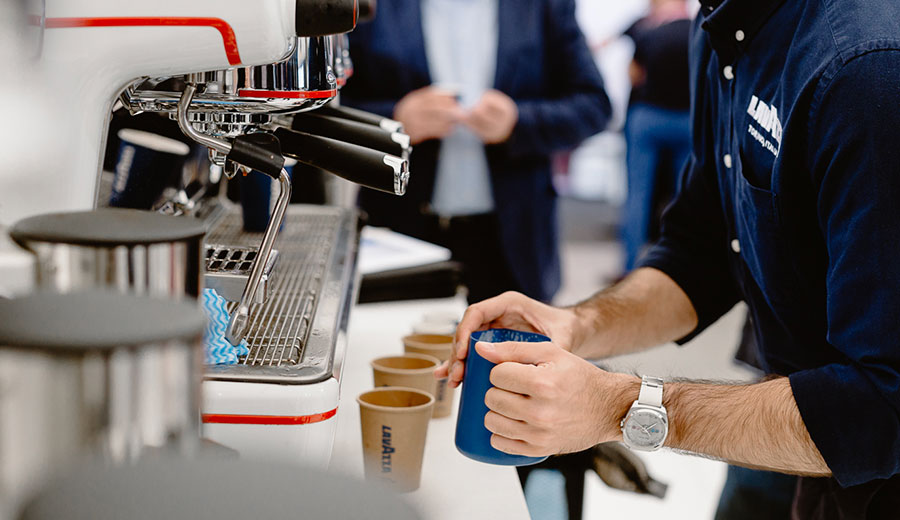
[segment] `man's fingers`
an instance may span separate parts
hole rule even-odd
[[[529,398],[523,395],[498,388],[489,388],[485,395],[484,401],[486,406],[492,411],[512,420],[522,421],[526,419],[529,407]]]
[[[469,340],[471,333],[480,330],[484,330],[488,324],[500,317],[507,311],[507,307],[505,295],[500,296],[486,300],[468,307],[458,325],[454,341],[456,358],[462,360],[466,357]]]
[[[479,341],[475,346],[477,353],[489,361],[496,364],[510,362],[535,365],[551,361],[560,348],[549,342],[505,342],[491,343]]]
[[[450,366],[451,360],[445,361],[434,370],[434,374],[435,378],[442,379],[448,377],[449,373]]]
[[[483,130],[490,129],[495,123],[495,119],[491,117],[490,112],[483,110],[476,110],[469,113],[465,118],[464,123],[475,130]]]
[[[463,362],[459,361],[454,361],[450,367],[448,375],[449,379],[449,385],[453,388],[457,387],[461,382],[463,378],[464,374],[464,366]]]
[[[486,429],[492,433],[510,439],[516,439],[521,440],[526,439],[529,428],[525,422],[509,418],[490,410],[485,416],[484,423]]]
[[[541,377],[540,368],[532,364],[510,363],[500,363],[491,370],[490,375],[490,382],[494,387],[510,392],[527,396],[533,394],[534,390],[534,380]],[[517,415],[516,418],[525,418]],[[501,410],[496,411],[503,413]]]
[[[544,456],[545,454],[541,452],[541,449],[524,441],[516,439],[511,439],[495,434],[491,435],[491,446],[500,451],[513,455],[520,455],[534,457]]]

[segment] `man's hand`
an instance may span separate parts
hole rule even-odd
[[[482,357],[498,365],[491,370],[490,379],[493,386],[485,395],[485,402],[490,410],[484,419],[486,428],[494,434],[491,439],[491,446],[506,453],[536,457],[583,450],[601,442],[622,440],[618,424],[639,392],[640,380],[632,376],[609,373],[551,343],[527,343],[517,342],[495,343],[479,342],[475,348]]]
[[[396,104],[393,118],[403,124],[405,131],[410,137],[411,144],[417,144],[426,140],[443,138],[450,134],[458,123],[465,117],[459,105],[453,92],[432,86],[428,86],[411,92],[406,95]]]
[[[469,338],[472,332],[492,328],[506,328],[523,331],[540,333],[551,338],[555,344],[566,350],[571,350],[580,340],[576,327],[580,324],[573,309],[556,308],[536,301],[516,292],[508,292],[499,296],[474,304],[467,309],[457,329],[454,345],[454,355],[434,372],[437,378],[449,377],[449,384],[453,387],[458,386],[462,380],[464,372],[464,361],[467,355]]]
[[[514,101],[508,95],[496,90],[488,90],[466,116],[463,122],[486,144],[496,144],[506,141],[510,136],[518,120],[518,109]]]

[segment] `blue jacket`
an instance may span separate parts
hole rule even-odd
[[[574,0],[499,0],[498,54],[494,88],[509,95],[518,104],[519,120],[509,141],[486,148],[503,249],[507,252],[509,266],[526,295],[549,301],[560,285],[555,193],[551,179],[551,154],[574,147],[586,138],[604,129],[612,111],[599,73],[575,19]],[[342,91],[342,103],[387,116],[392,115],[395,103],[409,92],[431,84],[424,47],[419,0],[379,0],[374,22],[360,25],[349,37],[354,73]],[[411,176],[406,196],[400,198],[363,189],[359,203],[370,214],[370,223],[415,236],[425,236],[426,219],[433,190],[439,141],[427,141],[415,147],[411,160]]]

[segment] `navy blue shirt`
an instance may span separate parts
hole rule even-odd
[[[763,368],[770,373],[789,376],[793,394],[810,435],[841,487],[892,477],[900,472],[900,0],[704,0],[692,33],[691,54],[693,153],[682,178],[682,190],[664,214],[661,239],[648,253],[642,264],[663,270],[685,290],[699,316],[699,327],[686,340],[713,322],[739,300],[746,301],[754,319]]]

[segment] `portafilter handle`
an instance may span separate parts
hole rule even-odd
[[[389,132],[403,132],[403,125],[398,121],[383,117],[379,115],[353,108],[335,105],[333,101],[315,110],[318,114],[342,118],[377,126]]]
[[[358,22],[368,22],[374,19],[376,11],[376,0],[358,0],[358,5],[359,15]]]
[[[264,233],[257,257],[253,263],[248,281],[242,294],[240,302],[230,318],[225,337],[232,345],[237,345],[245,338],[248,328],[250,306],[253,302],[267,264],[279,229],[290,201],[292,188],[290,177],[283,167],[284,157],[280,152],[278,140],[270,134],[264,133],[241,135],[230,142],[204,135],[194,130],[188,119],[187,112],[196,90],[196,85],[188,82],[179,101],[177,113],[177,119],[179,126],[184,133],[196,141],[227,156],[228,160],[259,171],[279,180],[280,189],[276,205]]]
[[[295,32],[297,37],[312,37],[346,33],[354,29],[361,15],[361,0],[296,0],[295,21]]]
[[[283,221],[286,210],[290,201],[292,188],[290,178],[286,170],[282,169],[278,178],[280,190],[274,211],[265,230],[259,250],[259,254],[253,263],[247,284],[242,294],[240,302],[230,317],[225,337],[228,342],[236,346],[245,338],[248,329],[250,305],[254,302],[255,296],[260,284],[265,267],[268,263],[271,252],[279,229]]]
[[[273,132],[280,142],[284,155],[295,159],[299,162],[320,168],[362,186],[401,196],[405,193],[409,177],[409,162],[403,158],[361,146],[329,138],[283,128],[278,128]]]
[[[331,138],[369,148],[400,157],[407,160],[411,151],[410,139],[407,134],[399,132],[390,132],[369,124],[331,116],[319,115],[315,111],[308,113],[300,113],[293,116],[291,129],[325,137]]]

